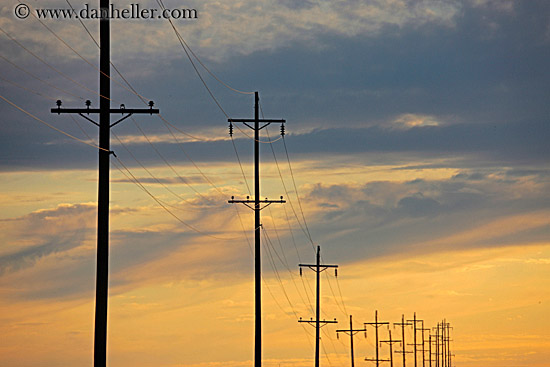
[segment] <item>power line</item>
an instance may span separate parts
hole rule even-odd
[[[26,70],[15,63],[11,61],[2,55],[0,55],[0,56],[3,60],[19,70],[23,72],[37,80],[53,88],[62,92],[70,95],[79,99],[84,100],[84,98],[73,93],[57,87],[50,83],[38,77],[34,74]],[[55,98],[51,97],[51,99],[55,100]]]
[[[203,195],[185,180],[168,161],[160,152],[151,141],[149,138],[141,128],[135,119],[131,118],[131,119],[136,127],[141,133],[155,152],[161,159],[172,171],[180,180],[198,195],[202,198],[206,199]]]
[[[0,27],[0,31],[1,31],[12,41],[22,48],[27,52],[33,56],[49,68],[65,78],[70,81],[84,89],[102,98],[106,98],[105,97],[80,83],[71,78],[51,65],[31,51],[19,42],[8,33],[4,29]],[[110,98],[107,99],[111,100]]]
[[[68,133],[48,123],[32,114],[1,95],[0,94],[0,98],[12,106],[39,122],[60,133],[72,139],[90,146],[101,150],[107,152],[111,152],[107,149],[101,148],[100,146],[87,142]]]
[[[205,65],[200,59],[193,51],[190,47],[185,40],[177,30],[169,18],[170,23],[171,23],[173,28],[179,39],[183,42],[182,46],[185,45],[184,50],[185,46],[189,51],[206,71],[221,84],[227,88],[233,91],[241,94],[245,94],[250,95],[255,93],[253,92],[241,91],[230,86],[224,82],[219,78],[207,67]],[[158,0],[159,5],[164,9],[166,9],[163,4],[162,0]]]
[[[165,210],[169,214],[173,217],[179,222],[193,231],[205,236],[219,240],[232,240],[238,237],[221,237],[215,236],[205,232],[190,224],[184,221],[167,208],[167,205],[150,192],[140,181],[141,180],[137,179],[118,157],[115,156],[115,158],[120,165],[125,169],[128,175],[124,175],[128,178],[131,178],[131,181],[135,183],[139,187]],[[121,169],[117,167],[117,169],[123,173]]]
[[[16,87],[21,89],[39,96],[47,99],[55,101],[57,99],[56,98],[49,96],[44,95],[39,92],[35,90],[21,85],[17,83],[7,79],[0,75],[0,79],[7,83],[12,85]]]

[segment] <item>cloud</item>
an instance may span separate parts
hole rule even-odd
[[[441,124],[435,117],[431,116],[427,116],[411,114],[404,114],[397,117],[393,122],[396,128],[404,129],[408,129],[416,127],[433,126],[438,126]]]
[[[47,256],[68,251],[81,245],[89,234],[89,230],[95,223],[95,205],[87,204],[61,204],[53,209],[39,210],[16,219],[0,221],[0,224],[8,234],[5,240],[9,245],[3,249],[3,253],[0,257],[0,276],[7,273],[14,272],[32,266],[41,259]]]

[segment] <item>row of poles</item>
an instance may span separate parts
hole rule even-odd
[[[452,367],[452,360],[450,331],[452,328],[446,320],[437,323],[436,327],[428,328],[424,328],[424,320],[417,319],[415,312],[412,320],[406,320],[403,314],[400,322],[393,323],[393,328],[398,327],[402,330],[400,331],[401,339],[393,339],[390,327],[390,322],[378,321],[378,311],[375,311],[375,318],[374,322],[364,322],[362,328],[354,329],[352,315],[350,315],[350,325],[349,329],[342,329],[336,330],[337,336],[342,332],[350,336],[350,353],[351,367],[355,367],[354,346],[354,336],[362,331],[367,339],[367,326],[372,326],[375,330],[375,358],[366,357],[365,361],[375,362],[376,367],[379,367],[382,362],[390,362],[390,367],[394,367],[394,354],[400,354],[403,367],[407,367],[407,354],[413,354],[414,367],[418,367],[421,359],[421,367]],[[389,354],[387,358],[380,358],[380,350],[383,344],[389,345]],[[412,326],[413,336],[412,343],[406,343],[406,327]],[[387,339],[380,340],[379,329],[385,325],[387,329]],[[394,350],[392,345],[399,343],[401,350]],[[407,350],[407,346],[412,346],[412,350]],[[428,334],[426,338],[426,331]]]
[[[94,367],[106,367],[107,363],[108,280],[109,274],[109,229],[110,155],[115,153],[110,149],[110,129],[133,114],[159,114],[159,109],[153,108],[154,102],[149,102],[149,108],[111,108],[110,61],[110,22],[108,16],[109,0],[99,0],[101,14],[99,30],[100,35],[99,90],[100,99],[98,108],[90,108],[91,102],[86,101],[86,108],[64,108],[61,101],[57,101],[57,107],[50,110],[54,114],[77,114],[99,127],[98,208],[97,237],[96,289],[94,343]],[[281,123],[281,135],[284,135],[284,119],[259,119],[259,93],[254,92],[254,119],[229,119],[231,135],[234,123],[243,123],[254,132],[254,199],[236,200],[233,196],[228,203],[240,203],[246,205],[255,212],[255,322],[254,367],[262,367],[261,258],[260,231],[262,227],[260,213],[266,206],[275,203],[285,203],[282,197],[278,200],[260,200],[260,186],[259,151],[260,131],[272,123]],[[310,324],[316,328],[315,367],[319,367],[319,356],[320,328],[330,323],[336,323],[336,320],[320,320],[320,273],[330,268],[338,269],[337,265],[321,264],[320,247],[317,245],[316,264],[299,264],[300,274],[303,267],[316,271],[317,281],[316,313],[315,320],[298,320]],[[429,359],[430,367],[451,367],[449,325],[444,321],[437,326],[434,342],[435,348],[435,365],[432,365],[432,351]],[[375,361],[377,367],[382,362],[389,361],[393,367],[393,352],[388,361],[379,358],[379,346],[383,343],[389,344],[391,349],[395,341],[391,339],[391,332],[388,340],[379,340],[378,327],[389,323],[378,322],[377,312],[374,323],[365,323],[365,327],[370,324],[376,328],[376,359],[367,359]],[[412,324],[403,321],[394,325],[402,325],[402,350],[394,353],[403,353],[403,366],[406,366],[406,345],[404,341],[404,327]],[[337,335],[343,331],[351,336],[352,359],[352,367],[354,367],[353,348],[353,336],[364,329],[354,331],[350,315],[350,330],[337,330]],[[414,343],[415,367],[418,367],[416,357],[418,350],[416,341],[417,325],[416,315],[413,321],[414,329]],[[111,115],[121,115],[117,122],[111,123]],[[99,121],[93,120],[90,115],[99,116]],[[431,349],[432,343],[430,333],[429,345]],[[424,330],[422,326],[422,334],[424,339]],[[423,357],[423,367],[426,361]]]

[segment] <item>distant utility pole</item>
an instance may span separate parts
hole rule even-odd
[[[436,329],[435,340],[435,364],[436,366],[434,367],[440,367],[440,360],[439,355],[441,354],[439,353],[440,347],[439,339],[440,341],[440,323],[438,323],[436,328],[433,329]]]
[[[352,319],[352,315],[350,315],[350,328],[346,330],[347,329],[344,329],[336,330],[337,334],[337,338],[340,332],[342,332],[350,336],[351,361],[351,367],[354,367],[354,346],[353,342],[354,336],[355,335],[360,332],[364,332],[365,334],[365,338],[367,337],[366,330],[366,328],[360,329],[353,329]]]
[[[407,346],[405,339],[405,326],[409,326],[414,324],[409,322],[405,322],[405,319],[403,314],[402,317],[402,322],[400,323],[394,323],[394,326],[401,326],[401,340],[402,350],[400,351],[396,351],[397,353],[401,353],[402,355],[403,367],[406,367],[406,353],[413,353],[410,351],[406,351],[406,344]]]
[[[284,124],[286,121],[282,119],[277,120],[269,119],[259,119],[259,95],[256,90],[255,96],[254,119],[228,119],[230,126],[230,135],[233,135],[233,122],[238,122],[242,123],[254,131],[254,159],[255,195],[254,200],[250,200],[248,196],[246,200],[234,200],[234,196],[228,203],[241,203],[255,211],[255,225],[254,229],[255,233],[255,334],[254,367],[261,367],[262,361],[262,336],[261,289],[261,258],[260,229],[261,225],[260,214],[261,210],[273,203],[285,203],[281,195],[281,200],[260,200],[260,172],[259,165],[260,161],[259,148],[260,131],[272,123],[279,123]],[[285,131],[281,128],[281,135]],[[248,124],[253,122],[253,126]],[[260,123],[264,124],[260,127]]]
[[[448,324],[445,319],[442,324],[442,325],[444,332],[444,337],[442,342],[444,343],[445,347],[445,359],[446,367],[452,367],[451,365],[451,361],[450,340],[451,342],[450,333],[450,329],[452,329],[449,322]]]
[[[378,312],[376,309],[375,314],[375,322],[367,323],[363,323],[366,325],[370,325],[375,327],[376,345],[375,351],[376,353],[376,358],[374,359],[369,358],[365,358],[366,361],[375,361],[376,363],[376,367],[379,367],[380,362],[388,361],[390,360],[381,360],[379,357],[379,335],[378,330],[380,326],[385,325],[389,325],[389,322],[378,322]]]
[[[330,268],[335,268],[335,275],[337,275],[337,271],[338,265],[329,265],[320,263],[320,246],[317,246],[316,264],[299,264],[300,271],[300,275],[302,275],[302,267],[306,267],[312,270],[316,273],[316,319],[305,320],[299,319],[299,322],[303,322],[308,323],[315,326],[316,331],[315,358],[315,367],[319,367],[319,354],[320,350],[319,346],[320,340],[320,328],[325,325],[329,323],[337,323],[336,318],[332,321],[320,320],[320,273]]]
[[[429,328],[424,328],[424,322],[422,319],[422,325],[420,330],[422,334],[422,359],[423,361],[422,366],[425,367],[425,333],[426,331],[430,332],[432,330]],[[430,357],[431,359],[431,356]]]
[[[414,351],[414,367],[417,367],[417,348],[419,344],[417,342],[417,331],[420,330],[417,326],[417,322],[423,322],[423,320],[420,320],[416,318],[416,312],[414,312],[414,315],[413,320],[407,320],[408,322],[412,322],[413,328],[413,344],[409,344],[413,346],[414,346],[413,353]]]
[[[390,367],[393,367],[393,350],[392,345],[395,343],[401,342],[401,340],[394,340],[392,339],[391,330],[389,330],[389,339],[380,341],[380,343],[385,343],[389,344],[390,358]]]
[[[436,337],[435,343],[436,347],[435,356],[436,354],[436,367],[446,367],[445,350],[445,335],[443,325],[443,321],[437,324],[435,337]]]
[[[429,367],[432,367],[432,360],[433,362],[432,355],[432,335],[433,334],[429,333]]]
[[[99,3],[101,15],[99,28],[100,34],[100,52],[99,93],[100,97],[99,109],[90,109],[91,101],[86,101],[87,108],[61,108],[62,101],[57,100],[57,108],[52,108],[50,112],[59,114],[66,113],[76,113],[99,127],[99,165],[98,190],[97,253],[96,293],[95,314],[94,353],[94,367],[105,367],[107,356],[107,317],[108,295],[109,257],[109,187],[110,165],[110,154],[114,154],[110,149],[110,129],[123,120],[134,114],[159,114],[159,109],[153,109],[153,101],[149,102],[150,109],[125,109],[123,105],[118,109],[110,109],[110,22],[108,17],[109,5],[110,0],[100,0]],[[111,114],[121,114],[122,116],[119,120],[111,124],[110,119]],[[89,114],[99,114],[99,123],[88,117]]]

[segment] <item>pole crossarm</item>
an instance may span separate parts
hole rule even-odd
[[[87,120],[100,127],[100,124],[85,115],[94,114],[99,114],[104,111],[100,108],[89,108],[91,103],[88,99],[86,102],[87,108],[61,108],[62,102],[61,100],[56,100],[57,108],[51,108],[51,113],[64,114],[77,114]],[[108,115],[121,113],[123,117],[113,123],[109,125],[109,129],[113,127],[134,114],[147,114],[151,115],[160,113],[160,109],[153,108],[155,102],[151,101],[149,103],[150,108],[130,108],[128,109],[121,105],[121,108],[109,108]]]
[[[286,123],[286,119],[235,119],[229,118],[228,121],[231,124],[235,122],[239,122],[242,123],[252,130],[257,131],[259,131],[270,125],[272,123],[279,123],[283,124]],[[248,124],[253,122],[256,126],[252,126]],[[260,127],[259,123],[265,124],[264,125]]]
[[[338,268],[338,265],[334,265],[318,264],[299,264],[299,268],[306,267],[316,272],[322,272],[328,269],[329,268]]]
[[[307,323],[313,326],[316,326],[317,323],[322,324],[324,324],[319,326],[320,327],[322,327],[326,325],[326,324],[337,323],[339,322],[336,319],[332,320],[321,320],[317,321],[310,318],[310,320],[304,320],[300,317],[301,318],[297,321],[300,323]]]
[[[116,109],[111,108],[108,113],[115,114],[148,114],[152,115],[157,114],[161,111],[159,109],[147,108],[140,109],[120,108],[114,108]],[[56,108],[51,108],[51,113],[63,114],[67,113],[86,114],[99,114],[101,111],[101,109],[95,108],[62,108],[58,107]]]
[[[233,195],[232,199],[227,201],[229,202],[227,203],[241,203],[253,210],[257,209],[261,211],[262,210],[270,205],[274,203],[286,203],[286,202],[281,195],[280,200],[268,200],[268,197],[264,200],[250,200],[248,196],[246,200],[235,200]],[[256,204],[267,204],[260,207],[256,208]],[[250,204],[254,204],[254,206],[248,205]]]

